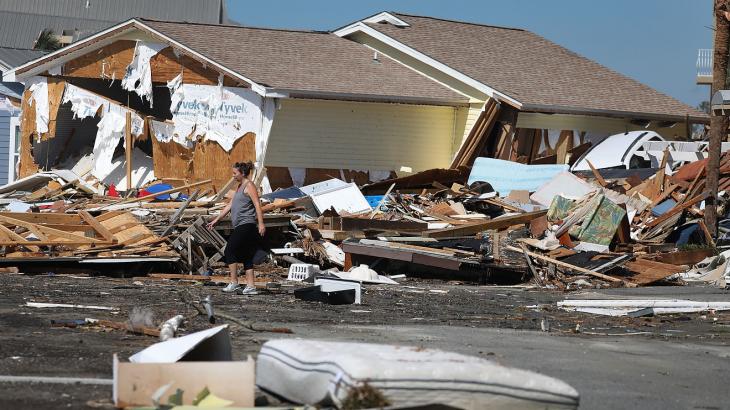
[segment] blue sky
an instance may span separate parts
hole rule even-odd
[[[695,84],[697,49],[712,47],[712,0],[549,0],[450,0],[446,1],[428,0],[369,1],[327,0],[271,0],[265,1],[227,0],[229,16],[243,25],[264,27],[321,30],[330,30],[384,10],[415,14],[487,24],[522,28],[527,29],[578,53],[693,106],[709,98],[709,86],[699,86]]]

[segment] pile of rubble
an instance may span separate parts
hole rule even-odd
[[[497,283],[518,283],[530,280],[540,287],[568,290],[586,287],[638,286],[702,281],[725,286],[725,261],[703,221],[703,202],[709,194],[705,189],[705,160],[692,162],[674,171],[662,166],[652,174],[641,170],[596,170],[573,174],[566,165],[528,165],[488,158],[477,158],[473,166],[447,170],[432,170],[358,187],[355,183],[332,179],[311,185],[281,189],[262,196],[265,221],[270,230],[257,262],[272,259],[281,266],[297,265],[304,271],[343,275],[363,264],[380,276],[404,274]],[[219,212],[230,198],[233,179],[219,191],[207,180],[179,186],[153,182],[122,199],[113,187],[80,177],[69,169],[38,173],[0,188],[0,235],[4,266],[68,260],[82,262],[171,262],[173,274],[209,275],[223,269],[223,251],[231,225],[225,219],[215,231],[205,228],[206,221]],[[722,156],[720,212],[724,214],[730,177],[730,155]]]

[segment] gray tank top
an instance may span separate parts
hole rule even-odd
[[[257,220],[255,206],[252,200],[248,194],[244,192],[246,187],[246,184],[237,190],[232,200],[231,213],[232,224],[233,228],[246,224],[254,223],[255,224]]]

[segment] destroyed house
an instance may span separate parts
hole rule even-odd
[[[691,122],[706,122],[706,115],[526,31],[388,13],[382,13],[331,33],[170,22],[134,18],[8,72],[4,79],[26,81],[20,137],[20,176],[28,176],[39,169],[70,168],[80,174],[90,173],[104,183],[126,189],[128,168],[133,186],[140,187],[154,178],[171,182],[211,178],[219,188],[228,180],[232,162],[251,160],[264,167],[263,188],[309,184],[334,177],[361,182],[383,180],[405,167],[413,171],[471,164],[476,156],[484,155],[530,163],[564,163],[592,137],[645,128],[680,137]]]

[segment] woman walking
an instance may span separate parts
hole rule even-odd
[[[228,241],[224,252],[225,262],[229,265],[231,282],[224,288],[222,292],[234,292],[240,288],[238,281],[238,267],[242,262],[246,277],[246,286],[241,293],[245,295],[253,295],[257,294],[254,282],[253,257],[258,247],[259,241],[265,234],[265,227],[258,193],[254,185],[249,178],[254,165],[250,161],[243,163],[235,163],[232,169],[233,177],[238,183],[235,195],[214,220],[207,225],[209,229],[213,228],[218,221],[231,211],[231,216],[233,231]]]

